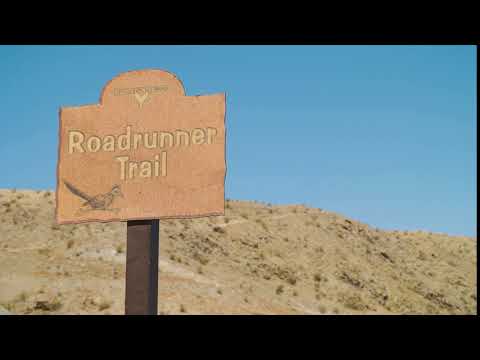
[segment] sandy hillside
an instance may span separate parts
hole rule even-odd
[[[340,215],[318,209],[299,206],[274,206],[242,201],[227,201],[226,216],[189,220],[161,221],[159,291],[159,313],[164,314],[476,314],[476,239],[421,232],[391,232],[381,231]],[[73,225],[54,225],[54,193],[49,191],[28,191],[0,190],[0,313],[9,312],[19,314],[124,314],[124,291],[126,223]]]

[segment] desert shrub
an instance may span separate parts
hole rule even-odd
[[[359,311],[364,310],[368,307],[363,303],[362,298],[358,295],[354,294],[356,295],[344,296],[340,298],[340,299],[347,308]]]
[[[193,255],[194,260],[198,261],[199,262],[203,265],[207,265],[209,261],[207,258],[198,252],[196,250]]]
[[[121,244],[120,244],[116,246],[116,252],[119,254],[123,253],[124,251],[123,245]]]
[[[12,312],[14,311],[14,305],[10,303],[0,303],[0,306],[3,306],[7,311]]]
[[[279,295],[283,293],[284,289],[283,285],[278,285],[276,289],[276,294]]]
[[[99,310],[102,311],[107,309],[111,307],[111,303],[107,301],[104,301],[99,304]]]
[[[287,282],[292,285],[295,285],[297,281],[297,280],[294,276],[290,276],[287,278]]]
[[[22,292],[18,295],[17,296],[14,301],[17,302],[25,302],[27,300],[27,296],[26,292]]]
[[[214,230],[215,232],[223,234],[227,232],[226,231],[223,227],[216,226],[213,228],[213,232]]]
[[[43,255],[47,255],[49,254],[51,250],[48,248],[41,248],[37,250],[39,254]]]
[[[36,310],[51,311],[55,311],[59,310],[62,306],[62,304],[59,299],[54,299],[54,300],[50,302],[48,301],[36,301],[34,309]]]
[[[260,225],[263,229],[263,230],[268,231],[268,228],[265,222],[261,219],[256,219],[255,222]]]

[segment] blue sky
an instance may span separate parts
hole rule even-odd
[[[472,46],[0,46],[0,79],[2,88],[0,114],[2,140],[0,144],[1,161],[0,188],[55,189],[59,107],[97,103],[102,88],[109,79],[124,71],[147,68],[159,68],[173,72],[182,80],[188,95],[227,92],[227,165],[226,198],[263,201],[275,204],[300,203],[336,212],[383,229],[421,230],[476,236],[476,140],[476,48]]]

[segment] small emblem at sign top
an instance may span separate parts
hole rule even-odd
[[[133,95],[141,109],[151,93],[165,91],[169,88],[166,86],[147,86],[143,87],[134,88],[118,89],[114,89],[114,96],[127,95]]]
[[[144,102],[147,98],[149,94],[148,92],[142,89],[138,89],[135,93],[135,97],[137,101],[138,102],[140,107],[142,107]],[[143,92],[143,96],[142,94]]]

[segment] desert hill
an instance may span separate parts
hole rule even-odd
[[[297,205],[279,206],[243,201],[227,201],[226,216],[187,220],[165,220],[160,222],[159,314],[476,314],[476,239],[423,232],[383,231],[331,212]],[[54,191],[0,190],[0,313],[5,310],[15,314],[124,314],[126,223],[99,223],[57,226],[54,222]]]

